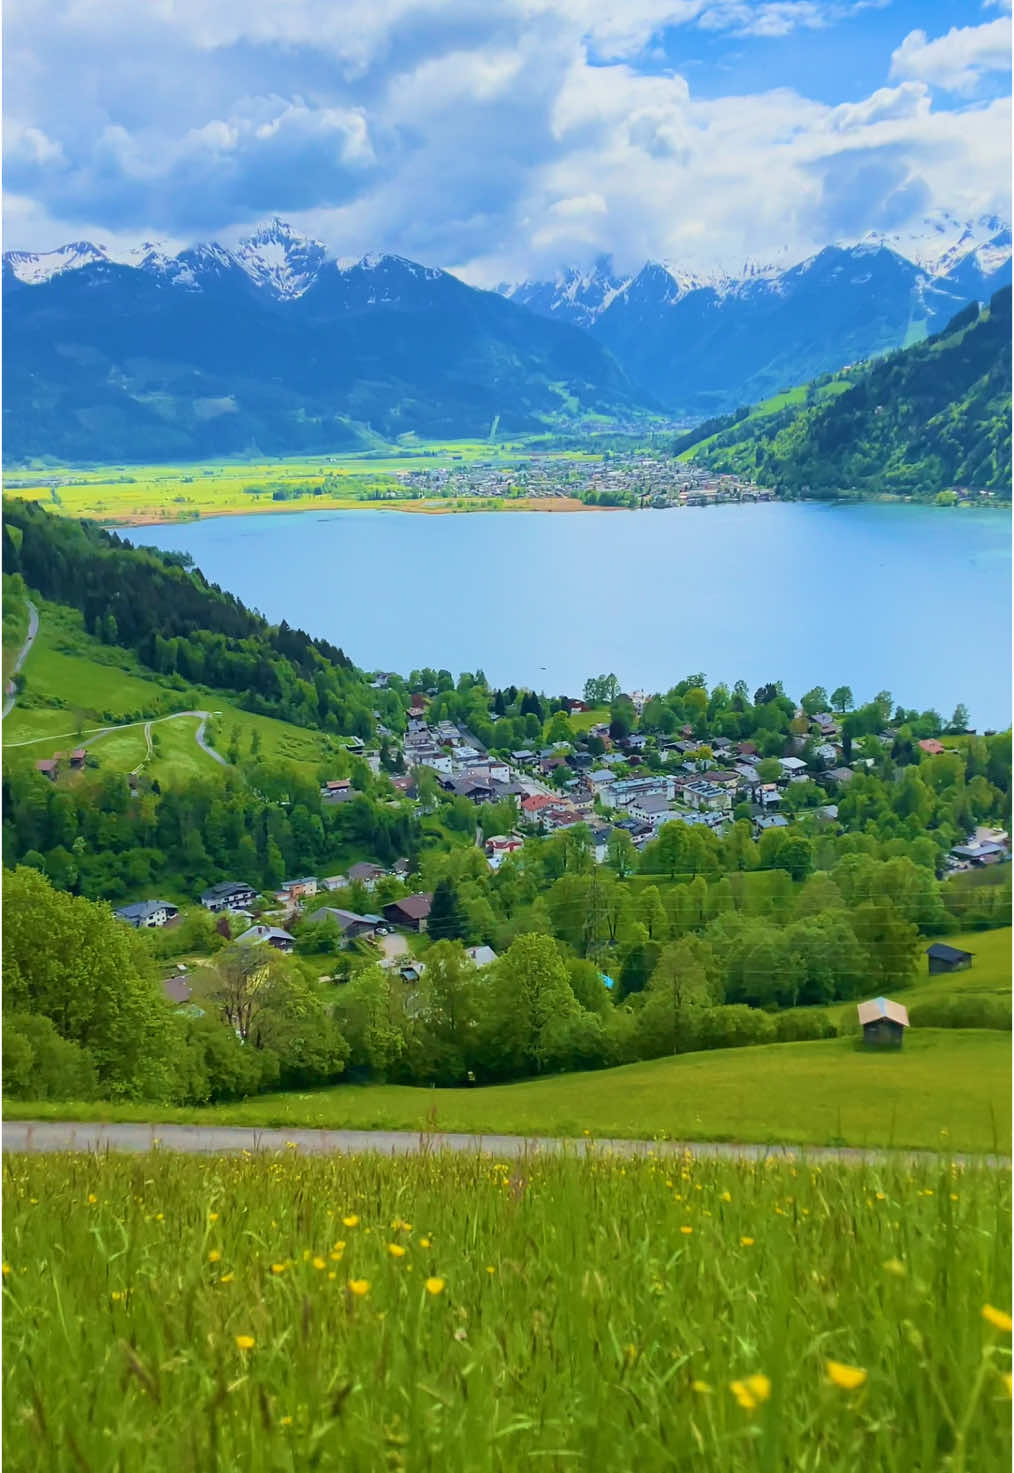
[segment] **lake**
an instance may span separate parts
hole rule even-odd
[[[781,681],[795,698],[814,685],[850,685],[859,703],[885,688],[906,707],[935,708],[946,716],[964,701],[977,728],[1008,726],[1011,707],[1011,519],[1008,511],[964,510],[907,505],[788,503],[637,512],[418,514],[376,510],[263,514],[128,530],[134,543],[187,551],[209,578],[267,616],[332,640],[364,669],[408,672],[426,665],[458,672],[482,668],[490,681],[579,696],[587,676],[614,672],[625,689],[663,690],[693,671],[703,671],[710,683]]]

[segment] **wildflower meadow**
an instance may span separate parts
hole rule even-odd
[[[209,1473],[213,1470],[485,1473],[489,1470],[699,1470],[703,1473],[988,1473],[1011,1466],[1010,1173],[951,1164],[871,1166],[709,1162],[680,1157],[497,1160],[483,1155],[307,1159],[291,1151],[275,1156],[6,1156],[4,1176],[4,1440],[6,1468],[54,1473]]]

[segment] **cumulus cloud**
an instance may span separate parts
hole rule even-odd
[[[873,0],[575,0],[373,0],[369,7],[336,6],[332,0],[148,0],[7,0],[7,246],[47,249],[68,239],[227,238],[269,214],[280,212],[345,256],[380,247],[451,268],[484,285],[612,255],[621,268],[655,257],[698,266],[816,250],[833,235],[856,237],[942,206],[960,214],[1009,212],[1007,101],[941,107],[933,90],[991,66],[1004,18],[933,41],[913,32],[891,59],[892,85],[830,105],[782,87],[743,96],[698,97],[659,41],[675,27],[691,46],[720,34],[740,39],[826,30]]]
[[[1009,70],[1011,62],[1011,21],[1001,18],[981,26],[953,28],[940,37],[931,40],[923,29],[910,32],[891,56],[891,79],[918,79],[952,92],[965,93],[974,91],[986,73]]]

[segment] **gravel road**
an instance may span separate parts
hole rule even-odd
[[[447,1151],[471,1153],[483,1152],[499,1158],[517,1158],[538,1153],[586,1153],[588,1149],[634,1157],[648,1154],[671,1155],[688,1151],[700,1159],[757,1161],[767,1158],[825,1163],[882,1164],[892,1159],[925,1164],[953,1159],[956,1163],[1010,1169],[1009,1157],[944,1157],[934,1152],[870,1150],[847,1148],[797,1148],[745,1144],[537,1138],[510,1135],[428,1134],[419,1132],[292,1129],[285,1130],[222,1126],[5,1121],[2,1128],[3,1152],[145,1152],[155,1147],[190,1154],[214,1154],[295,1151],[311,1155],[377,1153],[391,1156]]]

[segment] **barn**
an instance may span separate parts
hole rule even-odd
[[[929,975],[954,972],[971,968],[973,953],[941,943],[934,943],[925,952],[928,959]]]
[[[874,1000],[858,1004],[858,1018],[863,1031],[863,1042],[867,1047],[884,1048],[902,1048],[904,1032],[910,1025],[907,1010],[904,1006],[880,997]]]

